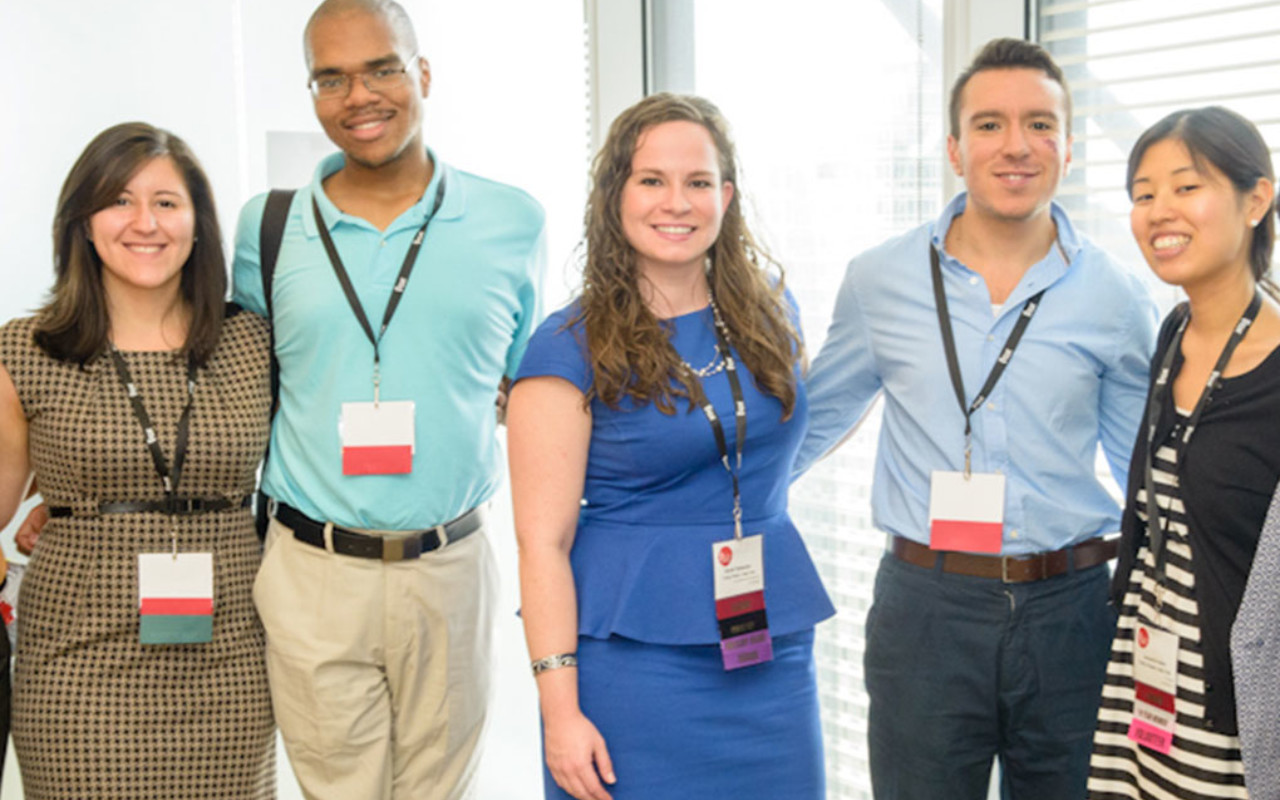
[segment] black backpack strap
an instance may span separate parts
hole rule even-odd
[[[273,189],[269,193],[261,222],[259,240],[261,282],[268,321],[270,325],[270,365],[271,415],[273,419],[279,400],[279,364],[276,356],[273,311],[273,277],[291,204],[296,190],[292,189]],[[268,503],[265,494],[259,489],[255,501],[255,513],[259,538],[265,538],[268,520]]]

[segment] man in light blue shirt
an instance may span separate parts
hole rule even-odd
[[[537,291],[544,259],[542,209],[528,194],[447,166],[424,146],[421,124],[431,74],[403,8],[385,0],[326,0],[309,21],[304,41],[317,118],[341,153],[322,160],[310,185],[297,191],[287,216],[268,303],[263,289],[259,235],[266,197],[252,199],[240,215],[234,269],[236,302],[273,319],[281,388],[262,485],[275,503],[254,596],[267,633],[273,707],[295,772],[307,798],[444,800],[472,795],[489,691],[491,627],[497,577],[482,523],[482,509],[496,488],[495,397],[505,376],[513,376],[539,315]]]
[[[872,493],[873,524],[890,535],[867,622],[865,672],[870,701],[869,740],[873,789],[878,799],[961,800],[985,798],[993,756],[1002,764],[1002,796],[1022,800],[1076,800],[1083,796],[1098,700],[1116,618],[1107,605],[1107,568],[1115,548],[1099,538],[1119,528],[1119,509],[1094,474],[1098,443],[1122,487],[1142,410],[1156,322],[1155,308],[1140,284],[1079,234],[1052,199],[1070,160],[1070,98],[1061,71],[1043,49],[1018,39],[989,42],[957,81],[952,93],[948,158],[968,190],[954,198],[938,219],[853,259],[839,293],[829,335],[809,374],[810,427],[796,466],[801,472],[845,437],[881,393],[886,401]]]

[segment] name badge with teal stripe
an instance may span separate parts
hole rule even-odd
[[[209,642],[212,638],[213,614],[213,553],[150,553],[139,555],[140,643],[145,644],[188,644]]]

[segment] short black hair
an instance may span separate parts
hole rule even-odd
[[[963,91],[970,79],[977,73],[990,70],[1023,68],[1040,70],[1062,87],[1065,99],[1066,118],[1063,122],[1067,135],[1071,133],[1072,103],[1070,90],[1063,72],[1047,51],[1038,44],[1017,38],[998,38],[990,41],[982,48],[953,84],[949,99],[950,136],[958,138],[960,134],[960,115]]]

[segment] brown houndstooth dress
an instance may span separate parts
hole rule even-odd
[[[76,517],[52,519],[39,539],[22,586],[19,607],[19,644],[14,679],[13,734],[27,800],[122,798],[190,800],[253,800],[275,796],[274,729],[264,658],[264,636],[250,597],[260,555],[250,510],[239,508],[195,516],[169,517],[155,512],[83,516],[101,501],[162,499],[163,491],[124,390],[108,358],[99,358],[83,367],[53,359],[31,341],[32,319],[17,319],[0,328],[0,359],[16,386],[29,426],[29,452],[39,486],[48,505],[75,507]],[[252,491],[269,430],[268,336],[264,320],[248,312],[228,317],[219,348],[198,375],[187,458],[178,493],[238,500]],[[182,551],[214,553],[214,623],[212,643],[144,646],[139,643],[137,554],[169,551],[175,522]],[[168,353],[124,353],[168,460],[172,461],[177,420],[186,401],[185,360]]]

